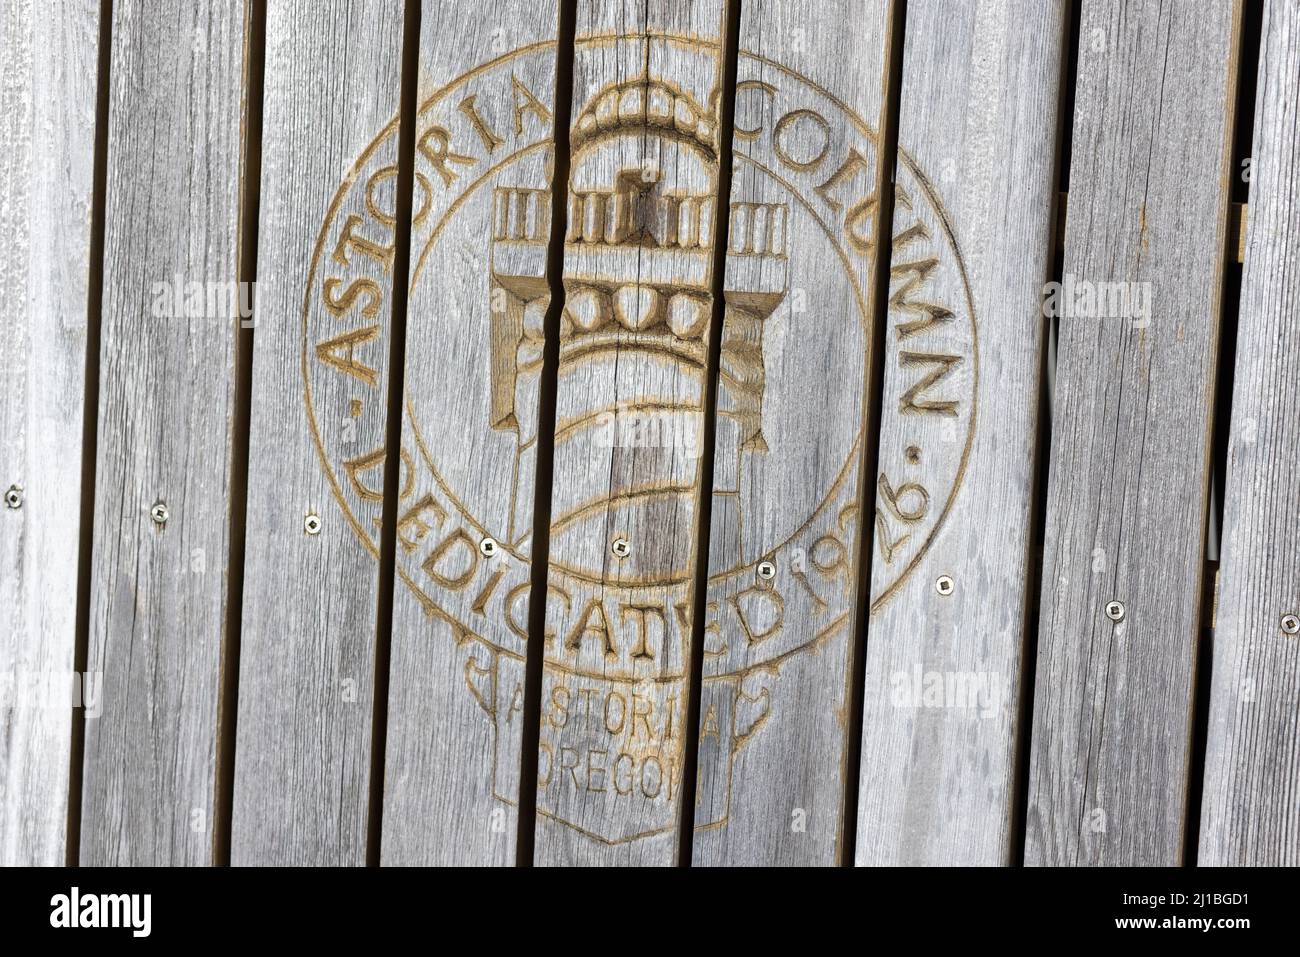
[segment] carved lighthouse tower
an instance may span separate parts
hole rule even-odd
[[[608,88],[593,99],[574,124],[565,242],[565,304],[561,328],[551,544],[552,565],[593,580],[616,580],[622,584],[666,585],[690,578],[711,312],[718,154],[715,118],[688,95],[644,76]],[[517,431],[521,460],[534,454],[543,319],[549,300],[545,277],[549,198],[545,190],[498,187],[493,203],[492,427]],[[732,203],[727,260],[726,315],[719,382],[718,414],[737,426],[718,429],[719,457],[764,453],[762,324],[786,295],[786,206],[782,204]],[[639,543],[624,562],[610,563],[610,541],[619,536]],[[531,514],[531,490],[515,489],[517,526]]]

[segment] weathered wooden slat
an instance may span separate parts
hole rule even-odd
[[[550,299],[546,279],[558,17],[556,1],[511,0],[490,5],[460,0],[425,4],[421,24],[409,305],[407,323],[401,495],[399,500],[381,854],[383,864],[510,864],[515,863],[538,393],[544,316]]]
[[[260,222],[249,453],[247,533],[231,854],[233,864],[356,865],[365,864],[370,767],[384,439],[387,416],[386,380],[396,221],[397,116],[401,77],[403,6],[400,0],[298,0],[270,4],[267,19]]]
[[[1244,261],[1249,204],[1233,202],[1228,223],[1228,246],[1232,259],[1239,263]],[[1068,193],[1059,193],[1058,208],[1061,212],[1056,221],[1056,241],[1058,249],[1063,250],[1065,245],[1066,225],[1065,211],[1068,205]]]
[[[238,303],[231,301],[239,258],[246,12],[243,4],[216,2],[165,5],[119,0],[113,7],[105,224],[100,394],[89,632],[89,669],[103,673],[102,714],[86,724],[80,860],[87,865],[204,864],[212,861],[216,731],[221,653],[226,608],[233,359]]]
[[[1063,287],[1054,299],[1061,315],[1028,800],[1027,864],[1174,865],[1182,859],[1208,485],[1210,406],[1213,398],[1227,226],[1230,152],[1240,5],[1090,0],[1082,9]]]
[[[9,251],[0,261],[0,311],[7,319],[0,342],[0,490],[11,498],[0,516],[0,690],[0,865],[51,865],[65,863],[72,706],[79,700],[94,712],[96,687],[73,678],[81,489],[81,460],[86,354],[90,218],[94,145],[99,5],[88,0],[49,7],[31,0],[0,1],[0,169],[0,229]]]
[[[717,184],[718,118],[724,9],[721,1],[578,3],[564,276],[566,301],[561,333],[538,777],[536,863],[670,863],[676,860],[690,663],[690,624],[699,486]]]
[[[908,4],[899,123],[900,162],[880,446],[873,589],[875,615],[868,628],[856,861],[873,865],[992,865],[1009,863],[1016,839],[1013,815],[1016,735],[1026,612],[1033,482],[1043,337],[1042,296],[1051,265],[1058,89],[1066,23],[1058,0],[1000,0],[976,4],[922,0]],[[904,561],[917,535],[932,537],[931,549],[904,583],[892,586]],[[928,205],[905,178],[915,168],[928,176],[938,197]],[[918,356],[946,374],[909,401],[907,394],[927,373]],[[946,224],[957,247],[941,242]]]
[[[732,181],[714,473],[693,864],[833,864],[842,856],[844,774],[851,727],[851,666],[858,585],[852,566],[858,549],[861,459],[873,322],[881,130],[891,6],[882,0],[820,4],[813,19],[807,3],[761,0],[741,5]]]
[[[1300,823],[1294,796],[1300,769],[1296,699],[1300,681],[1300,460],[1300,385],[1295,372],[1300,343],[1300,137],[1300,5],[1294,0],[1270,0],[1264,7],[1252,160],[1251,204],[1239,318],[1212,679],[1198,863],[1206,865],[1295,865],[1300,862]]]

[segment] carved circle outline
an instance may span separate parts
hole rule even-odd
[[[964,446],[947,500],[919,550],[869,607],[873,616],[911,575],[936,540],[963,485],[978,420],[979,378],[979,342],[977,317],[966,266],[950,220],[934,186],[901,144],[897,154],[919,186],[941,225],[960,274],[968,312],[972,352],[971,415]],[[397,133],[399,120],[394,116],[362,151],[337,189],[323,219],[312,256],[303,297],[301,370],[309,428],[333,496],[365,548],[378,559],[378,549],[349,507],[320,434],[312,399],[308,363],[309,318],[317,270],[329,227],[341,203],[382,144]],[[816,82],[767,57],[741,49],[740,56],[775,69],[831,101],[880,154],[876,132],[844,102]],[[493,58],[456,77],[430,95],[417,111],[417,121],[452,91],[469,80],[515,58],[555,46],[553,39],[527,44]],[[407,288],[414,288],[426,255],[447,221],[484,181],[524,154],[553,145],[548,139],[520,149],[484,172],[444,212],[423,248]],[[867,418],[860,415],[857,435],[844,464],[822,501],[806,520],[769,553],[783,548],[825,512],[854,463],[860,465]],[[513,658],[518,654],[491,641],[436,606],[400,566],[395,571],[428,610],[450,623],[458,632],[468,634]],[[438,483],[474,529],[490,534],[460,502],[434,466],[421,437],[408,397],[402,401],[422,456]],[[749,663],[731,671],[703,676],[706,681],[741,676],[776,664],[821,642],[824,633],[771,659]],[[734,154],[777,180],[802,204],[827,236],[843,263],[846,255],[816,211],[788,182],[759,162],[738,151]],[[762,558],[707,576],[709,586],[755,571]],[[716,42],[672,34],[653,34],[657,40],[716,48]],[[865,334],[869,334],[869,322],[856,277],[847,269]],[[582,46],[616,41],[623,37],[611,34],[580,39]],[[681,582],[664,583],[635,583],[635,587],[680,586]],[[597,583],[565,569],[562,573],[589,583]],[[508,546],[501,546],[520,561],[529,562]],[[859,476],[860,490],[867,477]]]

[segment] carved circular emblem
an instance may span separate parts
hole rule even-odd
[[[846,631],[856,597],[852,571],[864,436],[862,385],[867,380],[877,157],[876,132],[835,96],[780,64],[740,52],[720,369],[704,669],[706,725],[715,699],[726,712],[726,748],[736,750],[765,718],[768,687],[785,659]],[[562,408],[557,422],[547,632],[547,693],[598,684],[608,722],[613,687],[635,738],[638,718],[661,740],[619,744],[646,799],[671,791],[674,723],[684,715],[694,551],[692,522],[670,521],[695,496],[692,440],[704,391],[716,202],[712,188],[657,190],[654,178],[601,161],[627,137],[659,137],[660,164],[692,183],[717,183],[717,89],[683,89],[670,77],[646,77],[604,89],[577,105],[572,133],[559,389],[586,376],[595,391],[639,365],[649,386],[623,399]],[[421,103],[417,123],[398,530],[397,573],[429,614],[449,623],[467,651],[466,680],[488,714],[502,721],[525,651],[536,434],[550,220],[553,43],[513,50],[454,80]],[[978,359],[974,310],[956,243],[935,188],[902,153],[897,171],[882,429],[876,490],[874,608],[896,591],[929,549],[957,492],[974,431]],[[383,435],[386,313],[395,234],[396,119],[364,151],[337,192],[319,235],[304,300],[302,366],[309,420],[339,504],[362,542],[377,556],[385,448],[360,448],[356,434]],[[651,422],[681,448],[607,500],[584,495],[611,424],[629,415]],[[677,274],[657,275],[644,235],[629,239],[615,210],[638,202],[665,211],[658,247],[673,245]],[[678,56],[715,56],[706,43],[663,36]],[[603,636],[595,652],[581,651],[586,635]],[[581,38],[582,51],[619,38]],[[635,690],[651,685],[644,715]]]

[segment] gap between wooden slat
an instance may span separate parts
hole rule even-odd
[[[1261,42],[1263,6],[1255,2],[1243,5],[1236,50],[1236,69],[1229,195],[1240,194],[1243,202],[1230,202],[1225,237],[1227,267],[1224,271],[1220,308],[1215,395],[1211,408],[1210,494],[1205,521],[1205,562],[1202,578],[1200,620],[1195,670],[1192,683],[1193,709],[1187,787],[1187,810],[1184,826],[1183,865],[1191,868],[1197,865],[1212,682],[1213,648],[1227,455],[1236,360],[1237,338],[1250,181],[1243,173],[1243,161],[1251,156],[1255,92]]]
[[[99,25],[90,243],[88,261],[87,318],[81,473],[81,490],[74,645],[74,670],[83,676],[87,668],[94,508],[95,503],[102,313],[109,95],[113,13],[113,0],[101,0]],[[71,737],[65,855],[67,866],[79,866],[85,733],[85,711],[73,708],[71,715]]]
[[[240,650],[241,646],[252,381],[255,315],[248,321],[236,316],[235,390],[233,400],[229,532],[228,591],[223,641],[216,742],[216,775],[214,804],[213,863],[218,866],[230,865]],[[251,0],[246,9],[245,60],[245,108],[239,252],[237,267],[240,293],[236,302],[244,303],[244,289],[256,289],[261,176],[266,0]]]
[[[699,728],[707,602],[716,435],[716,410],[725,306],[726,256],[729,242],[730,204],[733,163],[734,116],[739,50],[739,35],[742,0],[729,0],[724,7],[722,80],[720,96],[718,171],[711,284],[712,310],[708,337],[701,440],[698,444],[700,476],[696,531],[696,566],[693,572],[689,679],[682,763],[682,797],[678,829],[678,867],[689,867],[692,862],[699,745]]]
[[[1040,361],[1037,434],[1033,445],[1034,459],[1031,471],[1029,547],[1027,558],[1024,621],[1014,749],[1015,773],[1013,788],[1011,866],[1023,866],[1027,818],[1030,762],[1030,740],[1033,721],[1045,535],[1051,455],[1055,350],[1059,319],[1045,316]],[[1047,282],[1061,283],[1063,276],[1063,239],[1072,134],[1080,20],[1079,2],[1070,1],[1065,18],[1068,25],[1061,38],[1060,73],[1055,144],[1055,181],[1058,187],[1053,214],[1053,225]]]
[[[530,583],[521,744],[521,764],[518,796],[516,866],[532,867],[536,829],[536,786],[539,755],[547,582],[561,319],[565,302],[563,279],[564,241],[567,230],[567,195],[570,165],[570,131],[577,0],[560,0],[557,35],[551,197],[551,230],[548,241],[546,274],[550,297],[544,321],[543,363],[539,379],[538,418],[536,434],[535,491],[530,552]]]
[[[871,587],[874,553],[874,521],[886,349],[893,232],[894,194],[906,22],[906,0],[892,0],[889,15],[889,34],[883,116],[878,144],[877,207],[874,242],[877,253],[873,279],[869,360],[863,393],[865,426],[859,482],[856,554],[857,588],[854,617],[855,626],[849,660],[852,674],[842,798],[843,819],[838,865],[853,867],[856,852],[866,667],[866,652],[871,604]]]
[[[372,694],[371,759],[367,821],[367,866],[378,867],[380,862],[390,659],[391,655],[396,542],[401,456],[393,453],[400,448],[403,418],[406,329],[409,282],[415,131],[416,124],[421,14],[421,0],[406,0],[403,27],[396,193],[396,213],[387,393],[387,408],[379,567],[375,644],[375,662]]]
[[[1247,202],[1232,202],[1228,214],[1226,237],[1227,237],[1227,248],[1225,252],[1225,261],[1239,264],[1244,261],[1247,217],[1249,213]],[[1065,213],[1068,203],[1068,193],[1062,191],[1058,197],[1058,207],[1062,211],[1057,221],[1056,236],[1056,248],[1059,252],[1064,250],[1066,230],[1066,220]]]
[[[1218,455],[1221,441],[1226,455],[1226,432],[1231,416],[1231,389],[1236,346],[1235,330],[1240,297],[1241,273],[1239,265],[1244,259],[1247,205],[1231,202],[1233,183],[1239,172],[1237,157],[1244,134],[1245,113],[1239,108],[1243,93],[1242,79],[1249,60],[1252,74],[1258,61],[1259,44],[1258,30],[1254,42],[1253,55],[1246,50],[1246,17],[1261,14],[1260,4],[1238,3],[1230,49],[1232,74],[1227,117],[1231,130],[1227,146],[1228,164],[1222,184],[1228,197],[1223,258],[1230,265],[1223,269],[1218,303],[1218,338],[1214,350],[1215,376],[1209,402],[1209,440],[1204,480],[1208,490],[1203,517],[1202,552],[1203,560],[1213,537],[1217,549],[1222,516],[1221,506],[1216,507],[1215,495],[1222,497],[1226,461]],[[1217,565],[1204,560],[1200,579],[1199,625],[1195,634],[1196,647],[1191,672],[1191,712],[1188,730],[1190,737],[1185,779],[1186,799],[1182,839],[1182,866],[1195,866],[1197,861],[1212,671],[1212,621],[1206,617],[1205,589],[1216,587]]]

